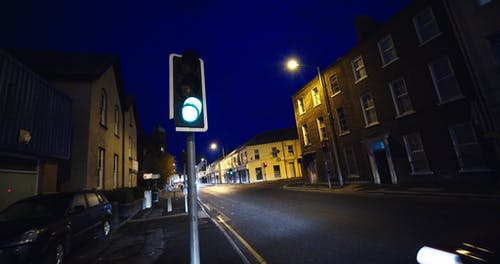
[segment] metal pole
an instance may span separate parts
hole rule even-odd
[[[319,67],[320,66],[316,67],[320,84],[323,91],[326,108],[327,113],[330,124],[329,129],[330,127],[332,138],[332,144],[334,156],[336,164],[338,177],[340,186],[344,185],[342,172],[341,169],[339,159],[339,155],[337,147],[336,136],[334,125],[333,114],[332,116],[329,100],[328,95],[321,72]],[[329,176],[330,177],[328,173],[329,188],[331,188]]]
[[[195,162],[195,136],[193,132],[187,132],[186,135],[187,155],[188,173],[188,186],[189,214],[188,212],[189,220],[190,246],[190,264],[200,264],[199,249],[198,224],[197,207],[197,196]]]

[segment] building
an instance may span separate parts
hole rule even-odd
[[[357,18],[356,23],[359,43],[321,73],[324,80],[328,103],[323,95],[323,87],[318,78],[311,81],[293,95],[294,110],[302,151],[305,176],[311,182],[326,182],[328,174],[338,182],[372,182],[378,184],[440,184],[448,182],[490,182],[495,180],[494,173],[498,158],[481,122],[490,117],[481,109],[482,103],[477,92],[473,87],[473,79],[469,73],[464,55],[461,49],[447,11],[442,1],[415,0],[383,25],[366,17]],[[332,115],[333,123],[328,118],[329,111]]]
[[[269,131],[258,134],[236,149],[215,162],[209,164],[207,171],[207,178],[210,183],[250,183],[302,177],[300,162],[301,162],[301,151],[295,128],[282,129]]]
[[[17,200],[40,193],[57,191],[58,184],[61,180],[58,176],[61,164],[70,159],[71,127],[71,111],[72,103],[70,98],[59,91],[41,77],[4,52],[0,51],[0,210]]]
[[[12,50],[8,51],[35,72],[41,75],[60,91],[72,99],[72,129],[71,158],[62,175],[61,190],[72,190],[84,188],[111,189],[136,186],[138,165],[137,158],[137,118],[134,102],[127,101],[124,93],[118,59],[115,55],[108,55],[60,52],[50,51],[32,51]]]

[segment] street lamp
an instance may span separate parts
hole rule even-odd
[[[329,128],[332,136],[332,144],[334,156],[337,167],[337,172],[339,180],[339,184],[342,186],[344,185],[342,173],[340,166],[339,157],[339,153],[337,147],[337,140],[335,131],[334,126],[334,122],[333,117],[331,113],[331,109],[327,91],[324,82],[323,75],[321,74],[320,67],[316,66],[317,73],[320,85],[323,92],[324,99],[326,106],[326,110],[328,118],[330,124]],[[287,63],[287,67],[290,71],[294,71],[298,69],[298,67],[307,67],[311,68],[314,66],[305,65],[299,63],[297,59],[290,59]],[[328,179],[329,189],[331,186],[330,175],[328,175]],[[325,165],[326,166],[326,161]],[[327,172],[328,174],[328,169]]]
[[[218,143],[213,142],[212,144],[211,142],[210,149],[215,151],[220,147],[216,144]],[[221,146],[222,152],[223,157],[225,157],[225,153],[224,148],[225,147]]]

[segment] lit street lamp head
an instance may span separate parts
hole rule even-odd
[[[211,143],[210,148],[210,149],[215,150],[218,148],[216,143]]]
[[[292,71],[296,70],[300,65],[299,64],[297,60],[295,59],[292,59],[288,60],[287,64],[287,68]]]

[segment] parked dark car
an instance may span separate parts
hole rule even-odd
[[[15,202],[0,213],[0,263],[62,263],[65,255],[69,252],[72,245],[92,239],[108,237],[111,230],[112,208],[110,203],[104,195],[97,191],[80,191],[37,195]]]

